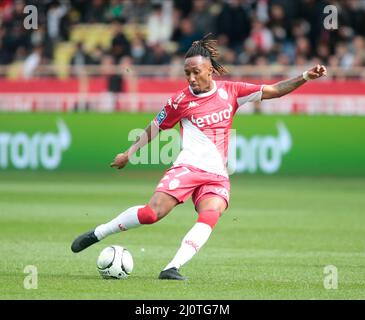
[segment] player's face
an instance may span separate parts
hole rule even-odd
[[[184,69],[185,74],[190,86],[195,94],[199,94],[201,93],[210,91],[213,87],[212,78],[213,68],[209,59],[201,56],[196,56],[194,57],[190,57],[185,60]]]

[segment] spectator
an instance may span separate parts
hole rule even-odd
[[[157,3],[152,6],[152,11],[147,20],[147,45],[152,46],[158,43],[163,42],[167,42],[170,38],[172,34],[173,29],[172,20],[172,5],[171,1],[164,1],[163,4]]]
[[[290,65],[290,60],[289,56],[284,53],[280,53],[279,55],[278,53],[277,59],[276,61],[277,65],[283,66],[287,66]]]
[[[106,5],[104,1],[105,0],[92,0],[92,4],[87,7],[87,9],[85,17],[86,18],[86,22],[91,23],[101,23],[105,22],[106,18]]]
[[[180,55],[181,54],[185,53],[190,47],[193,41],[195,41],[199,40],[202,36],[202,35],[196,32],[193,26],[192,21],[188,18],[183,18],[180,24],[180,30],[181,34],[178,40],[178,47],[177,51]]]
[[[13,0],[4,0],[0,2],[0,11],[1,15],[0,16],[3,21],[7,21],[11,19],[12,13],[13,8],[12,5]],[[0,27],[1,25],[1,19],[0,21]]]
[[[318,17],[324,17],[324,8],[326,5],[326,0],[301,0],[298,7],[298,12],[301,18],[302,18],[307,22],[309,27],[308,33],[308,37],[309,43],[311,48],[316,48],[321,34],[323,30],[323,20]]]
[[[255,58],[255,64],[258,66],[267,66],[269,63],[267,57],[263,55],[260,55]]]
[[[364,1],[357,1],[351,0],[353,1],[344,1],[340,3],[341,7],[340,14],[340,24],[350,27],[354,33],[361,34],[365,36],[365,6]]]
[[[63,2],[62,5],[59,1],[55,0],[57,1],[52,1],[47,12],[47,30],[49,39],[50,39],[54,42],[62,39],[60,36],[60,32],[61,20],[67,13],[68,12],[68,8]]]
[[[200,34],[206,34],[210,32],[215,33],[215,27],[214,22],[215,22],[214,18],[209,9],[209,5],[207,1],[208,0],[195,0],[193,3],[193,7],[192,11],[189,16],[194,26],[195,31]]]
[[[105,51],[104,50],[101,46],[102,45],[97,45],[92,51],[90,55],[91,61],[92,64],[96,65],[100,65],[102,61],[103,56],[105,55]]]
[[[26,31],[23,27],[23,26],[19,24],[15,24],[9,31],[5,33],[3,40],[3,44],[6,49],[9,54],[10,52],[11,58],[19,47],[22,47],[26,49],[31,47],[30,44],[30,40]]]
[[[269,22],[269,0],[258,0],[254,2],[255,12],[255,18],[261,22],[265,24]]]
[[[32,47],[35,47],[41,45],[46,42],[47,36],[47,34],[45,26],[43,24],[39,24],[37,29],[32,32],[30,38],[30,43]]]
[[[336,45],[336,47],[335,54],[339,60],[339,65],[342,67],[346,68],[346,69],[351,67],[353,65],[354,59],[354,55],[349,51],[348,46],[343,42],[341,42]]]
[[[224,34],[229,39],[228,45],[232,48],[236,49],[237,47],[241,46],[242,42],[249,36],[251,30],[251,26],[248,14],[242,5],[241,7],[240,0],[232,0],[228,3],[226,2],[223,7],[217,18],[216,22],[216,26],[218,34]]]
[[[43,47],[39,46],[34,48],[31,54],[25,59],[23,67],[23,78],[28,79],[32,78],[35,74],[37,69],[40,65],[42,61]]]
[[[161,43],[157,43],[149,49],[147,52],[146,56],[144,60],[144,63],[150,65],[159,65],[168,64],[170,61],[170,57],[166,52]]]
[[[125,56],[130,55],[130,43],[124,34],[123,29],[123,24],[125,23],[124,19],[119,19],[121,20],[115,19],[117,20],[113,20],[112,25],[113,35],[111,47],[111,53],[114,59],[114,62],[117,63],[121,60],[121,58]]]
[[[88,9],[90,5],[89,0],[71,0],[71,6],[77,16],[76,20],[81,23],[83,23],[87,22],[87,18],[86,16]]]
[[[105,16],[107,21],[109,22],[115,19],[120,19],[124,17],[125,11],[125,6],[122,0],[111,0],[110,3],[109,7],[107,8]]]
[[[269,52],[272,48],[274,43],[273,36],[271,32],[268,28],[266,28],[264,24],[258,20],[255,20],[252,25],[252,29],[251,33],[250,38],[254,43],[259,51],[260,52],[264,54],[269,53]]]
[[[134,37],[131,43],[131,57],[132,57],[135,64],[141,64],[145,61],[144,60],[146,53],[146,46],[145,46],[143,38],[141,36],[138,36]]]
[[[328,63],[328,59],[330,55],[330,51],[329,46],[323,43],[319,43],[317,47],[316,52],[317,55],[321,60],[324,65],[327,65]]]
[[[302,37],[298,37],[300,38],[296,39],[296,55],[300,55],[306,57],[306,59],[310,59],[311,57],[311,52],[312,52],[309,40],[307,39],[309,38]]]
[[[81,71],[86,65],[90,65],[94,62],[90,55],[87,53],[85,51],[81,42],[80,41],[77,45],[76,51],[71,59],[71,65],[76,67],[76,71],[77,73]]]
[[[12,58],[12,53],[7,49],[6,38],[6,34],[5,29],[1,29],[0,27],[0,65],[3,65],[8,64],[11,62]]]
[[[338,57],[334,55],[333,55],[329,57],[328,62],[329,66],[332,68],[338,68],[340,64],[340,61]]]
[[[356,64],[358,66],[365,65],[365,37],[359,36],[355,36],[353,41],[352,44],[352,51],[355,56]]]
[[[270,20],[268,24],[269,29],[272,31],[273,36],[276,43],[284,43],[288,36],[288,31],[289,29],[287,24],[286,21],[285,13],[283,9],[284,8],[279,5],[274,5],[271,7],[270,14]]]
[[[21,25],[22,26],[26,15],[25,14],[24,12],[25,2],[24,0],[15,0],[14,3],[12,10],[10,10],[9,14],[6,18],[5,23],[10,26],[17,26]]]
[[[171,80],[175,80],[181,77],[182,76],[181,67],[182,63],[183,65],[183,58],[180,56],[176,54],[172,56],[170,63],[169,73],[169,77]]]
[[[256,45],[254,41],[250,38],[247,39],[247,40],[243,42],[243,48],[240,52],[238,56],[238,61],[240,65],[250,64],[254,63],[254,59],[258,54],[258,50]]]
[[[233,49],[229,48],[224,49],[226,50],[221,51],[221,55],[219,59],[222,63],[223,64],[229,65],[233,65],[237,63],[237,57],[236,53]]]
[[[126,17],[128,17],[128,22],[131,23],[141,24],[145,24],[147,20],[151,10],[151,1],[149,0],[133,0],[129,9],[126,13]]]
[[[180,13],[181,17],[181,18],[185,18],[189,15],[192,10],[192,8],[194,0],[174,0],[174,8]]]
[[[106,90],[107,91],[103,105],[104,111],[115,111],[117,107],[118,98],[118,94],[124,91],[124,74],[131,66],[131,61],[130,57],[126,57],[122,58],[119,64],[115,64],[113,57],[109,55],[105,55],[103,58],[101,66],[102,66],[102,73],[106,78],[107,87]]]

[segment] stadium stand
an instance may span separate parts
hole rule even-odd
[[[294,65],[304,60],[309,63],[319,62],[347,68],[365,65],[365,1],[348,1],[302,0],[298,1],[276,0],[241,0],[151,1],[143,0],[135,1],[121,0],[107,1],[101,0],[85,1],[81,0],[57,1],[43,0],[39,1],[7,0],[0,3],[0,43],[1,49],[0,64],[6,65],[25,60],[35,46],[44,45],[44,50],[42,64],[63,64],[71,61],[72,49],[76,48],[77,43],[82,42],[86,51],[90,53],[99,45],[105,55],[111,53],[118,60],[126,53],[134,59],[136,64],[167,64],[175,54],[182,55],[190,43],[209,31],[216,34],[222,47],[222,61],[229,64],[240,64],[273,65],[278,63],[286,65]],[[339,7],[340,27],[337,32],[330,32],[321,27],[320,12],[324,17],[323,8],[329,4],[334,4]],[[32,4],[37,7],[39,18],[37,30],[27,30],[22,28],[24,16],[23,7]],[[157,59],[156,55],[170,55],[170,59]],[[121,42],[126,46],[124,53],[119,53]],[[126,38],[122,40],[120,34]]]
[[[157,105],[163,102],[162,97],[181,86],[183,55],[192,42],[211,32],[217,37],[221,55],[219,59],[230,71],[229,78],[270,82],[274,79],[292,76],[317,63],[326,65],[330,71],[327,80],[357,80],[365,78],[365,1],[338,0],[134,0],[3,0],[0,4],[0,82],[10,78],[13,82],[3,82],[3,105],[19,105],[11,94],[15,89],[21,98],[26,86],[22,81],[35,80],[31,87],[43,91],[42,78],[50,84],[56,79],[70,81],[54,83],[51,88],[65,88],[63,99],[69,101],[78,100],[75,96],[66,98],[67,94],[86,96],[94,102],[87,102],[89,106],[96,105],[94,94],[105,92],[115,94],[129,94],[122,99],[131,102],[131,110],[150,110],[151,100]],[[324,9],[328,5],[335,5],[338,11],[338,30],[329,30],[323,27]],[[23,24],[27,15],[23,9],[32,4],[37,10],[37,28],[26,29]],[[62,109],[69,110],[76,103],[62,101]],[[32,100],[41,98],[34,94],[27,105],[39,105]],[[113,109],[124,110],[120,102]],[[71,83],[78,84],[72,88]]]

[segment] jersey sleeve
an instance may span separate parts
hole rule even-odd
[[[176,123],[180,121],[181,119],[181,112],[176,109],[173,107],[172,98],[170,98],[165,105],[153,120],[154,124],[162,130],[170,129],[174,127]]]
[[[244,104],[248,102],[253,102],[260,101],[262,98],[262,90],[264,86],[265,85],[258,85],[249,83],[241,82],[237,82],[236,84],[236,88],[237,100],[238,106],[242,106]]]

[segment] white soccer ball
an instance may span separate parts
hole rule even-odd
[[[97,268],[101,276],[106,279],[124,279],[129,276],[133,269],[133,258],[130,252],[125,248],[118,245],[113,245],[103,249],[99,255],[97,262]]]

